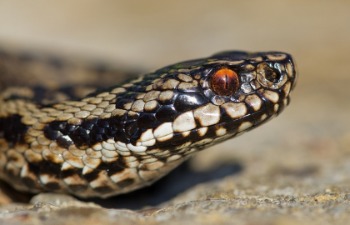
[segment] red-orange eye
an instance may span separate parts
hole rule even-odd
[[[227,96],[233,95],[238,89],[239,85],[239,80],[238,76],[236,72],[230,69],[226,68],[222,68],[222,69],[217,70],[212,76],[210,80],[210,85],[213,92],[218,95]]]

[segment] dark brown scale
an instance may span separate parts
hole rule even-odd
[[[63,179],[73,176],[77,174],[80,176],[82,176],[81,173],[82,170],[78,168],[71,168],[69,169],[62,170],[61,169],[60,174],[61,179]]]
[[[156,113],[156,118],[161,122],[169,122],[174,121],[175,118],[178,114],[176,110],[173,105],[164,105],[159,108],[159,109]]]
[[[78,193],[85,192],[88,188],[88,186],[83,184],[67,184],[68,189],[72,192]]]
[[[208,99],[201,93],[180,93],[182,94],[178,94],[178,95],[174,102],[174,106],[178,114],[179,113],[180,113],[188,111],[199,107],[208,103]]]
[[[89,173],[85,174],[82,175],[83,178],[88,182],[90,182],[96,180],[99,176],[99,175],[101,172],[102,171],[97,169]]]
[[[58,136],[56,140],[58,145],[62,147],[67,148],[75,143],[71,142],[73,141],[62,136]]]
[[[155,114],[153,113],[144,113],[142,114],[141,114],[137,121],[137,123],[138,127],[142,127],[146,129],[150,128],[154,128],[155,126],[160,124],[160,123],[155,116]]]
[[[135,180],[131,178],[127,178],[125,179],[120,181],[115,184],[121,188],[125,188],[129,186],[135,182]]]
[[[138,134],[139,127],[138,129],[137,123],[134,122],[136,121],[129,121],[131,122],[127,122],[125,125],[125,132],[126,132],[128,136],[134,136],[137,132]]]
[[[103,194],[107,194],[113,191],[114,189],[114,187],[106,186],[98,186],[100,187],[96,187],[93,189],[96,193]]]

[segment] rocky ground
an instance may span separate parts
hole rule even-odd
[[[173,20],[164,19],[168,26],[159,25],[159,32],[167,41],[158,44],[146,44],[142,52],[147,52],[148,45],[158,46],[153,54],[162,55],[165,45],[178,50],[174,57],[190,57],[227,48],[272,49],[280,49],[292,52],[299,66],[300,79],[292,97],[291,105],[277,118],[260,128],[235,139],[199,153],[188,162],[151,187],[132,193],[105,200],[93,199],[86,201],[76,199],[72,197],[53,194],[43,194],[32,196],[18,193],[3,184],[0,202],[0,224],[127,224],[216,224],[309,224],[346,224],[350,219],[350,110],[348,86],[350,82],[348,71],[350,34],[343,23],[350,21],[350,17],[346,11],[348,4],[342,1],[335,1],[328,3],[293,1],[282,3],[268,0],[269,4],[254,2],[233,4],[229,7],[218,6],[212,2],[210,6],[197,5],[184,9],[185,5],[169,7],[178,12],[187,13],[195,11],[197,16],[202,16],[200,24],[197,19],[190,19],[183,29],[184,19],[176,22],[176,13],[161,10],[163,6],[149,6],[161,15],[168,14]],[[139,50],[131,48],[128,55],[113,55],[107,40],[104,47],[95,47],[100,54],[105,48],[113,58],[121,58],[125,61],[133,55],[141,61]],[[189,38],[189,31],[196,21],[192,28],[201,36],[187,43],[184,37],[179,38],[169,30],[168,25]],[[131,7],[126,9],[141,17],[138,22],[142,23],[142,11]],[[14,28],[0,36],[8,37],[20,32]],[[175,59],[169,56],[159,59],[160,63]],[[187,48],[172,46],[170,40],[175,40],[178,46],[185,46]],[[32,14],[21,14],[22,21]],[[150,41],[152,34],[145,34],[146,40]],[[86,39],[81,45],[92,43],[90,39]],[[208,16],[212,10],[216,12],[215,17]],[[151,26],[152,32],[156,32],[157,26]],[[81,37],[73,32],[75,40]],[[26,38],[35,37],[31,32]],[[214,37],[222,39],[210,42]],[[202,46],[210,46],[204,52]],[[82,18],[86,19],[89,14],[85,13]],[[65,8],[70,19],[69,9]],[[150,66],[159,66],[156,62]],[[244,29],[251,30],[244,34]],[[258,38],[252,34],[260,34]],[[100,32],[106,31],[102,27]],[[121,52],[128,52],[125,48]]]

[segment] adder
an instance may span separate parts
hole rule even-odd
[[[204,58],[177,63],[124,82],[95,90],[84,96],[82,87],[86,82],[90,88],[98,76],[107,71],[105,68],[80,69],[71,63],[66,63],[55,58],[49,60],[31,55],[0,53],[1,90],[0,95],[0,178],[18,190],[35,193],[40,192],[58,192],[69,193],[83,198],[94,197],[104,198],[137,189],[154,182],[197,152],[255,128],[281,113],[290,101],[290,92],[295,87],[296,75],[295,66],[291,55],[281,52],[260,52],[226,51]],[[67,77],[73,81],[73,85],[61,87],[54,82]],[[48,78],[49,73],[59,75]],[[110,75],[109,82],[116,78]]]

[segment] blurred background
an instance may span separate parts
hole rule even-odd
[[[240,176],[252,176],[269,175],[283,171],[287,173],[311,173],[316,177],[324,171],[338,171],[337,176],[322,176],[319,181],[330,184],[349,181],[347,176],[349,168],[350,122],[349,66],[350,56],[350,2],[339,0],[335,1],[269,0],[234,1],[230,0],[202,1],[115,0],[95,1],[91,0],[31,1],[11,0],[13,1],[0,1],[0,44],[21,48],[84,56],[94,59],[105,60],[138,70],[149,71],[179,61],[200,57],[205,57],[220,51],[234,49],[252,51],[279,50],[291,53],[297,62],[299,74],[298,84],[293,94],[291,105],[280,116],[261,128],[248,133],[236,139],[202,152],[191,161],[191,167],[196,171],[204,171],[223,163],[238,162],[243,168]]]

